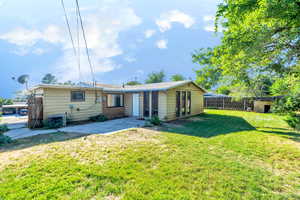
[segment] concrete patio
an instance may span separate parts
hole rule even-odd
[[[138,120],[134,118],[123,118],[119,119],[116,119],[103,122],[98,122],[90,123],[82,125],[75,125],[57,129],[39,130],[33,130],[26,128],[13,129],[5,133],[4,134],[12,138],[12,139],[16,139],[34,136],[36,135],[53,133],[58,132],[78,133],[87,134],[111,134],[115,132],[132,128],[142,127],[145,123],[146,122],[142,120]]]

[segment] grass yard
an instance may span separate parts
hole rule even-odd
[[[145,129],[135,129],[105,136],[101,135],[95,135],[85,136],[73,134],[59,133],[40,136],[19,140],[12,144],[0,147],[0,199],[65,199],[101,199],[108,200],[131,199],[161,200],[172,199],[275,199],[300,199],[300,134],[289,129],[284,121],[280,117],[270,114],[262,114],[234,111],[207,110],[205,114],[185,120],[174,122],[157,130]]]

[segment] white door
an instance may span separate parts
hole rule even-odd
[[[134,93],[132,96],[132,115],[135,116],[139,116],[139,93]]]

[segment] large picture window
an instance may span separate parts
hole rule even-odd
[[[180,100],[181,98],[180,91],[176,91],[176,117],[180,117],[180,104],[181,106]]]
[[[121,94],[107,94],[107,107],[123,107],[124,105],[123,95]]]
[[[71,91],[71,101],[74,102],[81,102],[85,101],[85,92],[83,91]]]
[[[157,91],[153,91],[152,94],[152,116],[158,116],[158,97],[159,93]]]
[[[149,98],[149,92],[144,92],[143,97],[144,111],[144,115],[145,117],[149,117],[150,113]]]
[[[190,116],[191,112],[191,91],[188,91],[187,94],[187,114],[189,114]]]
[[[182,115],[186,115],[186,91],[183,91],[182,94]]]

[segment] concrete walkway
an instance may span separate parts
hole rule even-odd
[[[70,126],[58,129],[59,131],[64,132],[86,133],[89,134],[109,134],[109,133],[118,131],[130,128],[134,128],[143,126],[146,122],[142,120],[138,120],[134,118],[120,118],[122,119],[109,120],[104,122],[88,123],[90,124]]]
[[[110,121],[100,122],[90,123],[82,125],[76,125],[62,128],[58,129],[40,130],[33,130],[26,128],[14,129],[9,131],[5,133],[4,134],[12,138],[12,139],[16,139],[34,136],[36,135],[54,133],[59,131],[62,132],[74,133],[93,134],[110,134],[121,130],[125,130],[131,128],[142,127],[145,123],[146,122],[142,120],[138,120],[134,118],[120,118],[122,119],[108,120]]]

